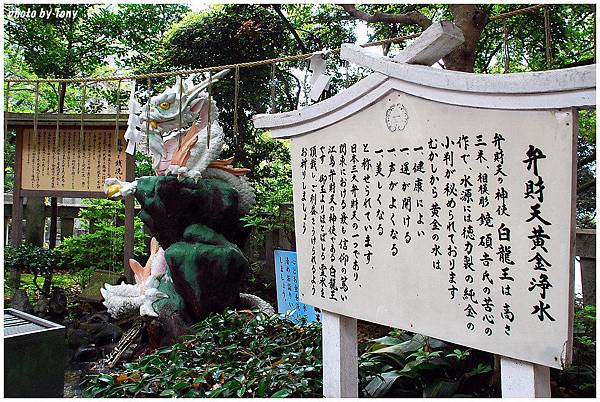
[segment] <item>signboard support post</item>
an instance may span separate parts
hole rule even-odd
[[[357,320],[353,318],[344,316],[328,311],[322,310],[323,370],[323,393],[326,398],[358,398],[358,362],[357,339]]]
[[[20,245],[22,241],[23,231],[23,199],[20,188],[22,171],[21,167],[22,157],[23,135],[23,129],[17,127],[15,160],[13,194],[11,233],[11,243],[16,246]]]
[[[56,246],[57,236],[57,224],[58,208],[57,197],[51,197],[50,201],[51,203],[50,231],[49,240],[49,248],[53,250]]]
[[[128,261],[134,257],[134,243],[135,245],[134,220],[135,213],[134,206],[134,195],[130,195],[124,198],[125,210],[125,223],[124,260],[124,271],[128,283],[134,283],[134,276]],[[132,182],[131,181],[135,180],[135,160],[134,155],[126,154],[126,181]]]
[[[501,389],[503,398],[547,398],[551,397],[550,382],[550,369],[549,367],[501,356]]]

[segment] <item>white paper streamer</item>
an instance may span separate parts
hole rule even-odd
[[[139,114],[142,112],[141,106],[135,96],[136,82],[134,79],[131,84],[131,88],[128,111],[129,115],[128,122],[128,126],[124,136],[127,141],[126,153],[133,155],[135,152],[136,144],[142,140],[142,134],[137,128],[140,124],[141,119]]]
[[[313,101],[317,101],[324,90],[328,89],[330,83],[331,77],[326,74],[326,62],[325,58],[329,51],[325,50],[311,55],[309,69],[313,72],[309,82],[312,87],[308,95]]]

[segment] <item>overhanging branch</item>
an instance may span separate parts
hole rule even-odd
[[[281,9],[281,4],[273,4],[271,6],[288,29],[294,38],[303,53],[308,53],[309,51],[300,37],[294,27],[288,19],[284,14]]]
[[[352,17],[369,23],[381,22],[390,24],[417,25],[426,30],[433,22],[423,14],[417,11],[413,11],[401,14],[393,14],[381,12],[376,12],[372,14],[356,9],[355,5],[351,4],[343,4],[339,5]]]

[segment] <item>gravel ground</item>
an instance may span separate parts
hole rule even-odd
[[[64,377],[64,398],[81,398],[82,391],[80,387],[80,383],[82,370],[76,370],[66,369]]]

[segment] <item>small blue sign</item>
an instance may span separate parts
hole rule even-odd
[[[281,250],[274,250],[276,283],[277,289],[278,314],[288,314],[291,320],[295,322],[299,321],[300,317],[305,317],[307,322],[321,321],[320,312],[313,306],[300,302],[299,293],[297,255],[295,251]]]

